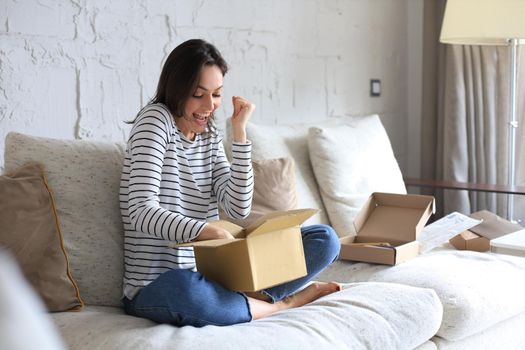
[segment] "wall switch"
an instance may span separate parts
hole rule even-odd
[[[381,81],[378,79],[371,79],[370,82],[370,96],[373,97],[379,97],[381,94]]]

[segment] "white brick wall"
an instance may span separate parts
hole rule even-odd
[[[3,0],[0,5],[0,164],[3,164],[3,141],[8,131],[17,131],[40,136],[125,141],[129,127],[122,122],[131,119],[153,94],[163,61],[175,46],[190,38],[203,38],[216,44],[232,68],[225,80],[224,106],[218,114],[220,126],[231,111],[229,103],[232,94],[243,95],[257,103],[254,122],[270,124],[318,120],[334,116],[379,113],[388,131],[402,169],[406,169],[410,156],[408,145],[408,131],[409,91],[420,87],[408,84],[408,64],[411,50],[420,45],[408,42],[408,24],[414,11],[414,0],[283,0],[279,1],[221,0],[116,0],[112,1],[94,0]],[[382,79],[383,95],[379,98],[369,98],[369,81],[372,77]]]

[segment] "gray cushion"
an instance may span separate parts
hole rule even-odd
[[[73,140],[60,140],[29,136],[17,133],[8,133],[5,144],[5,170],[9,172],[30,161],[38,161],[44,165],[50,186],[54,194],[58,216],[61,224],[64,243],[68,257],[73,278],[77,281],[81,296],[87,305],[120,305],[123,270],[123,228],[121,220],[118,195],[120,183],[120,177],[124,155],[124,145],[120,144]]]

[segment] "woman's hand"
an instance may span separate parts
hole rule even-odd
[[[234,239],[233,235],[226,230],[222,228],[215,226],[211,224],[207,223],[204,227],[200,234],[195,238],[195,241],[199,241],[217,239]]]
[[[234,108],[232,118],[231,117],[233,132],[233,141],[237,143],[246,143],[246,125],[253,112],[255,109],[255,105],[249,101],[242,97],[237,96],[233,96],[232,99],[233,106]]]

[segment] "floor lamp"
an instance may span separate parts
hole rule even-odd
[[[441,43],[471,45],[506,45],[511,49],[509,110],[508,125],[509,134],[508,141],[508,185],[513,189],[516,185],[515,175],[516,149],[516,130],[518,126],[516,106],[517,65],[518,45],[525,42],[525,0],[447,0],[440,38]],[[509,194],[507,198],[507,215],[509,220],[514,221],[514,208],[513,195]]]

